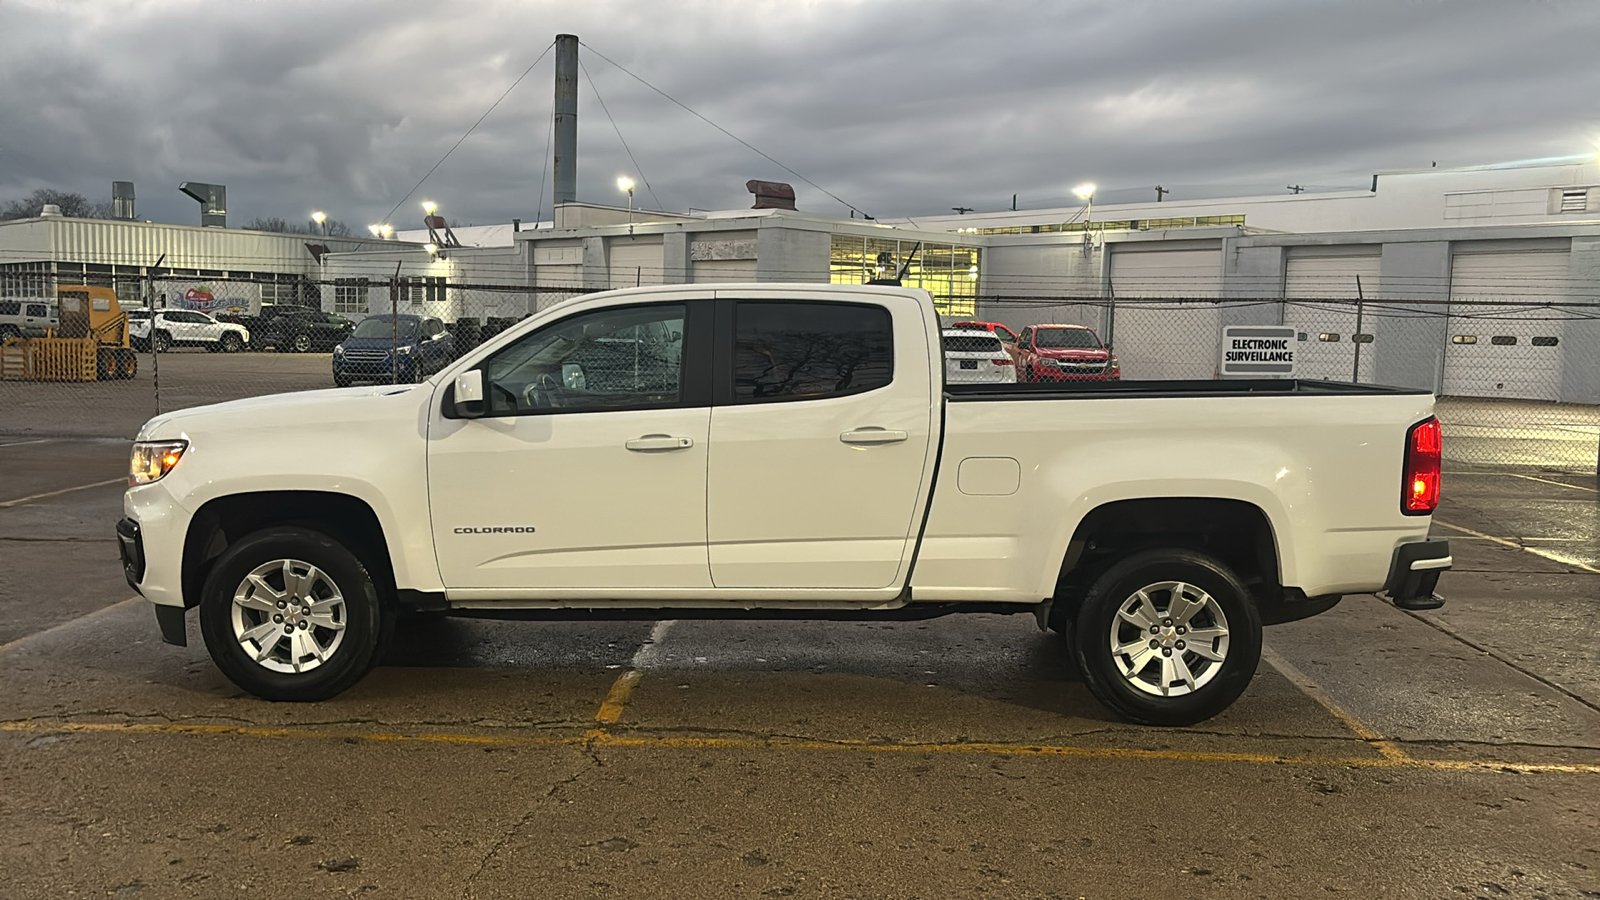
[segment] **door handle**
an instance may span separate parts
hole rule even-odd
[[[869,427],[845,432],[840,435],[840,440],[845,443],[863,445],[897,443],[908,440],[907,432],[899,430],[887,430],[875,427]]]
[[[652,434],[625,441],[626,450],[643,452],[656,451],[668,451],[684,449],[693,446],[693,439],[689,437],[681,437],[659,434]]]

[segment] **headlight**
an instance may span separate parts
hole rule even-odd
[[[1040,358],[1038,361],[1041,365],[1049,367],[1058,367],[1058,360],[1047,358]]]
[[[335,357],[340,357],[344,355],[344,348],[342,344],[334,346],[333,353]]]
[[[187,440],[157,442],[136,442],[133,446],[130,460],[129,487],[150,484],[160,480],[176,466],[187,449]]]
[[[412,348],[408,346],[402,346],[397,348],[398,355],[404,356],[408,355],[412,352]]]

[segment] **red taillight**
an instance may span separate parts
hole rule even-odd
[[[1442,445],[1442,428],[1437,418],[1430,418],[1412,426],[1407,435],[1404,474],[1402,489],[1402,511],[1410,516],[1432,514],[1440,500]]]
[[[1013,361],[1009,358],[992,359],[992,364],[999,366],[1011,365]]]

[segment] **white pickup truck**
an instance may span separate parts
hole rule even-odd
[[[153,603],[165,641],[185,644],[185,610],[198,607],[204,641],[217,665],[241,688],[272,700],[322,700],[354,685],[375,663],[396,618],[450,614],[506,618],[812,617],[845,620],[916,619],[957,612],[1028,613],[1064,636],[1090,690],[1115,712],[1140,723],[1187,724],[1215,715],[1243,693],[1259,662],[1262,626],[1327,611],[1345,594],[1380,592],[1407,609],[1438,606],[1434,582],[1451,561],[1447,543],[1427,537],[1439,490],[1440,433],[1427,392],[1287,380],[946,386],[938,317],[926,292],[890,287],[756,284],[653,287],[595,294],[545,310],[467,354],[424,383],[276,395],[163,414],[139,432],[118,533],[128,582]]]

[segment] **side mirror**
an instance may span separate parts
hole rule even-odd
[[[472,369],[457,376],[454,383],[453,398],[454,411],[460,418],[478,418],[485,414],[483,371],[479,369]]]

